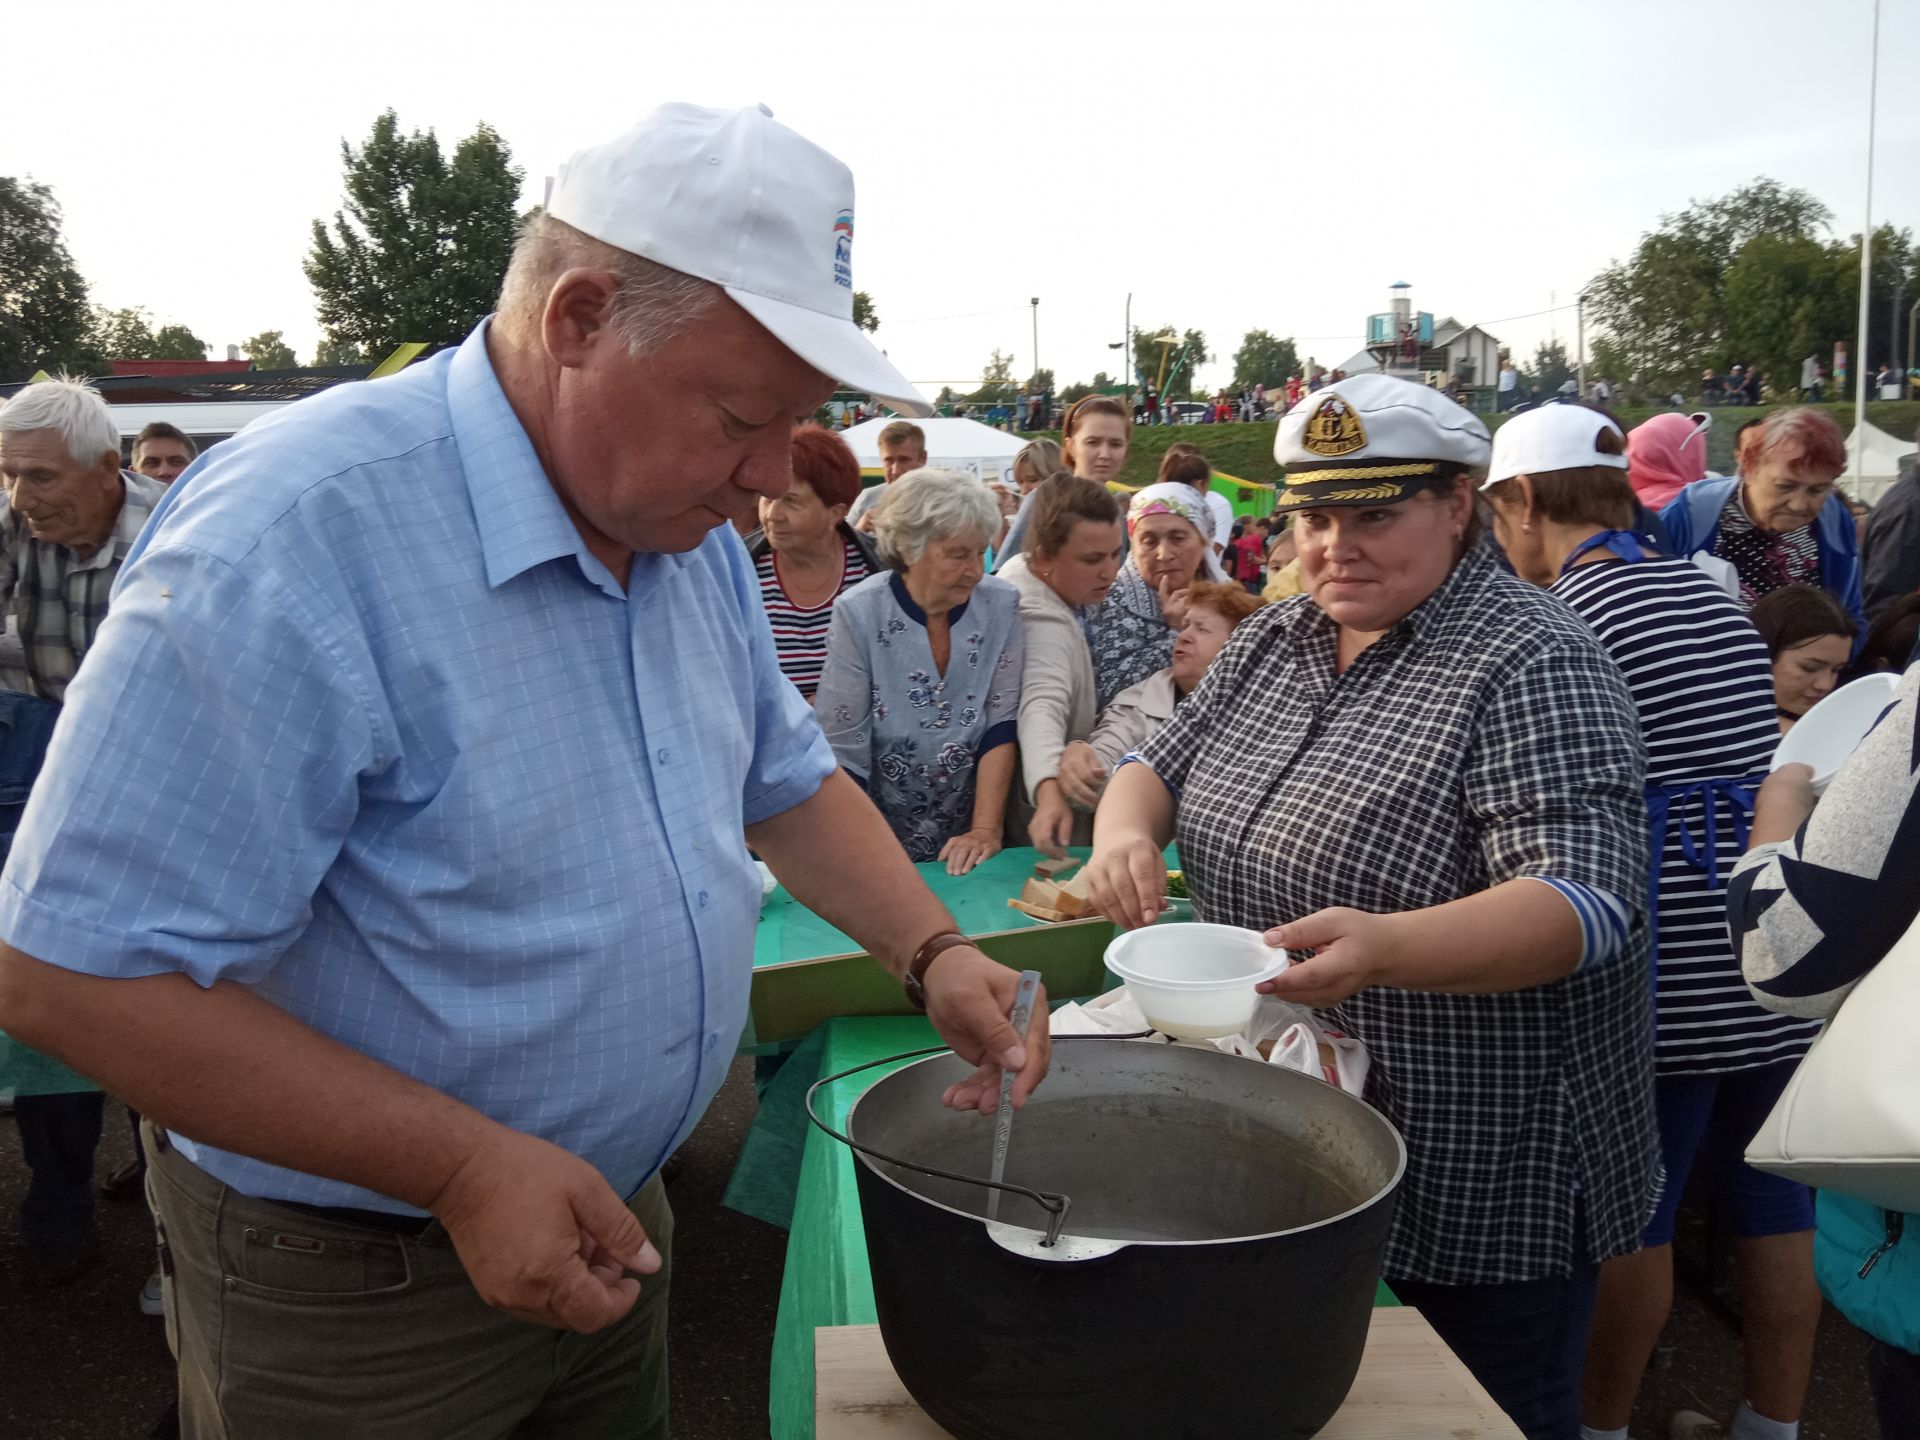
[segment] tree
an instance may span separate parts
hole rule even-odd
[[[208,358],[208,346],[185,326],[177,323],[164,326],[154,334],[154,345],[150,354],[144,358],[174,360],[194,360],[203,361]]]
[[[1030,396],[1044,393],[1051,393],[1055,388],[1055,374],[1051,368],[1041,368],[1032,373],[1024,383],[1023,387]]]
[[[283,332],[277,330],[262,331],[242,344],[242,349],[257,370],[277,370],[294,368],[297,363],[293,350],[285,344]]]
[[[1563,383],[1574,377],[1574,370],[1564,343],[1556,339],[1538,344],[1532,366],[1521,371],[1522,386],[1537,389],[1543,399],[1554,395]]]
[[[1107,372],[1097,372],[1090,383],[1076,383],[1065,388],[1056,399],[1061,406],[1069,405],[1089,394],[1102,393],[1115,390],[1120,388]]]
[[[511,251],[517,222],[516,207],[522,173],[497,133],[484,123],[458,144],[448,162],[432,130],[402,135],[396,113],[390,108],[376,120],[366,143],[358,149],[341,143],[347,201],[331,225],[313,221],[313,245],[303,268],[316,294],[317,313],[329,340],[348,343],[363,352],[382,353],[405,341],[455,344],[495,305]]]
[[[1761,177],[1721,198],[1691,204],[1686,210],[1661,217],[1659,228],[1645,235],[1629,261],[1614,263],[1593,280],[1587,292],[1595,321],[1615,342],[1628,373],[1618,378],[1643,382],[1665,391],[1683,384],[1707,365],[1723,366],[1730,324],[1725,293],[1726,277],[1744,247],[1762,236],[1816,240],[1832,219],[1828,210],[1809,194]]]
[[[1233,359],[1234,368],[1230,388],[1236,392],[1262,383],[1270,389],[1283,384],[1287,377],[1299,373],[1299,359],[1293,339],[1279,339],[1261,328],[1248,331]]]
[[[1016,397],[1017,388],[1013,375],[1013,355],[1001,352],[996,347],[983,373],[981,387],[966,398],[967,403],[983,405],[1011,405]]]
[[[95,306],[92,313],[89,334],[91,344],[105,359],[144,359],[159,358],[156,352],[157,343],[148,312],[142,307],[125,307],[117,309]]]
[[[856,291],[853,297],[853,319],[857,327],[870,333],[878,329],[880,321],[876,309],[868,292]]]
[[[88,345],[91,319],[86,285],[71,258],[62,235],[60,209],[49,187],[10,177],[0,177],[0,380],[25,379],[38,369],[90,371],[102,368],[102,357]]]
[[[370,363],[370,355],[360,346],[350,342],[324,336],[316,345],[313,363],[315,367],[335,367],[364,365]]]
[[[1204,334],[1196,329],[1180,332],[1178,343],[1165,346],[1168,368],[1163,399],[1191,399],[1194,394],[1194,376],[1199,367],[1214,358],[1207,352]],[[1141,383],[1160,385],[1162,347],[1158,342],[1158,336],[1174,334],[1173,327],[1168,326],[1154,331],[1136,331],[1133,343],[1134,364]],[[1180,363],[1177,372],[1173,367],[1176,361]]]

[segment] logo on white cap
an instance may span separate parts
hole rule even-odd
[[[851,255],[853,236],[853,214],[851,209],[842,209],[836,218],[834,225],[834,279],[836,284],[850,290],[852,286]]]

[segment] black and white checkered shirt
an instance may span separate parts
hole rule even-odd
[[[0,495],[0,600],[10,603],[34,693],[44,700],[60,701],[107,614],[109,595],[119,568],[166,489],[161,482],[123,470],[123,503],[110,536],[85,561],[65,546],[35,539]]]
[[[1640,726],[1624,678],[1589,631],[1560,601],[1504,573],[1485,550],[1475,548],[1423,605],[1336,675],[1336,626],[1307,596],[1280,602],[1241,624],[1199,688],[1139,754],[1179,794],[1178,841],[1198,911],[1210,921],[1265,929],[1337,905],[1384,913],[1420,910],[1529,875],[1595,886],[1644,911],[1648,867]],[[1501,995],[1452,995],[1373,987],[1336,1008],[1334,1020],[1366,1043],[1373,1061],[1368,1097],[1400,1127],[1410,1154],[1386,1264],[1388,1278],[1477,1285],[1540,1278],[1638,1248],[1658,1190],[1660,1170],[1652,1101],[1652,1012],[1647,931],[1640,921],[1623,953],[1552,984]],[[1575,1253],[1576,1194],[1585,1199],[1585,1254]]]

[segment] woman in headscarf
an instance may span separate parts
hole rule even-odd
[[[1102,708],[1120,692],[1168,665],[1176,631],[1184,616],[1185,590],[1196,580],[1228,581],[1212,548],[1212,515],[1204,497],[1192,485],[1208,473],[1207,460],[1192,452],[1169,456],[1160,481],[1134,494],[1127,515],[1129,554],[1103,604],[1090,616],[1088,629],[1093,658],[1098,704]]]
[[[1774,413],[1741,435],[1738,476],[1697,481],[1672,498],[1661,515],[1678,556],[1708,555],[1731,565],[1737,574],[1739,601],[1749,610],[1765,595],[1791,584],[1815,584],[1839,602],[1855,627],[1856,642],[1866,631],[1856,522],[1836,484],[1847,463],[1846,445],[1837,425],[1822,409],[1797,406]]]
[[[1646,507],[1657,514],[1687,485],[1704,478],[1707,470],[1707,431],[1710,427],[1710,416],[1668,413],[1655,416],[1636,427],[1627,435],[1628,479],[1635,494]]]
[[[1578,1434],[1580,1372],[1600,1261],[1637,1248],[1658,1191],[1646,926],[1645,757],[1632,698],[1619,670],[1586,625],[1563,605],[1506,572],[1479,536],[1469,473],[1489,458],[1485,424],[1431,388],[1370,374],[1324,388],[1280,422],[1275,454],[1289,473],[1278,507],[1293,513],[1307,594],[1266,607],[1240,625],[1194,693],[1110,780],[1098,811],[1087,883],[1103,911],[1131,928],[1153,919],[1165,890],[1164,846],[1177,838],[1195,906],[1210,922],[1265,930],[1296,962],[1263,990],[1331,1012],[1370,1052],[1367,1096],[1402,1132],[1409,1155],[1384,1265],[1388,1284],[1424,1315],[1530,1440]]]

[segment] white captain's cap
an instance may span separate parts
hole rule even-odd
[[[1481,489],[1522,474],[1533,475],[1563,470],[1604,466],[1626,470],[1625,437],[1615,423],[1603,413],[1581,405],[1555,403],[1528,410],[1507,420],[1494,437],[1487,477]],[[1599,436],[1610,432],[1619,443],[1620,453],[1604,453],[1599,447]]]
[[[1393,504],[1448,478],[1461,469],[1485,465],[1491,448],[1488,429],[1480,419],[1433,388],[1386,375],[1350,376],[1304,398],[1278,422],[1274,454],[1288,474],[1276,502],[1276,509]]]
[[[835,380],[919,416],[932,408],[853,322],[852,246],[854,227],[854,185],[851,171],[835,157],[774,120],[765,105],[729,111],[672,102],[613,140],[578,152],[563,166],[547,197],[546,212],[599,241],[715,284],[800,358]]]

